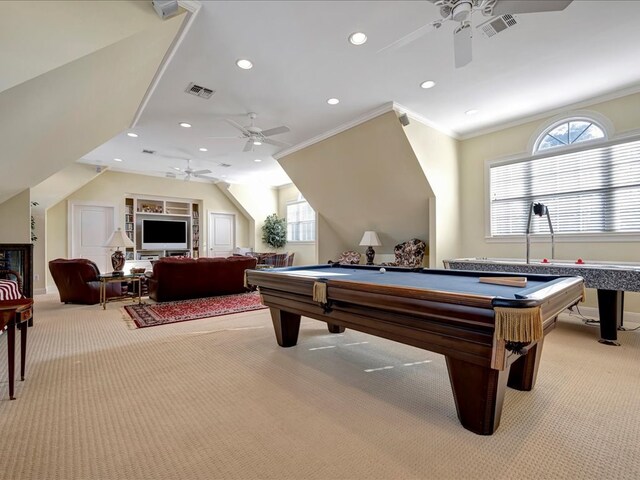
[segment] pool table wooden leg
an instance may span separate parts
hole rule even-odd
[[[534,346],[530,348],[526,354],[518,358],[511,366],[508,381],[508,386],[515,389],[523,391],[528,391],[532,390],[535,384],[537,376],[538,368],[541,356],[544,339],[540,339]]]
[[[499,426],[504,396],[509,373],[508,369],[501,371],[481,366],[446,356],[446,361],[458,417],[463,427],[479,435],[492,435]]]
[[[328,331],[331,333],[337,333],[335,334],[342,333],[345,331],[345,327],[327,322]]]
[[[300,327],[301,315],[284,311],[271,307],[270,311],[275,332],[278,344],[282,347],[290,347],[296,345]]]

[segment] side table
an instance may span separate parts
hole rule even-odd
[[[14,384],[15,336],[16,327],[21,330],[21,380],[24,380],[26,361],[27,335],[27,323],[32,317],[32,311],[33,300],[28,298],[0,301],[0,328],[8,326],[8,336],[7,340],[9,389],[10,400],[14,399]]]
[[[134,299],[137,297],[138,304],[143,302],[141,301],[142,289],[141,280],[144,274],[123,274],[119,275],[111,274],[103,274],[98,276],[100,283],[100,303],[103,309],[106,309],[106,302],[113,300],[118,300],[130,297]],[[107,298],[106,293],[106,284],[114,282],[130,282],[134,286],[132,294],[115,297]],[[135,287],[137,283],[137,289]]]

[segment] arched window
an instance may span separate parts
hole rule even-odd
[[[490,220],[489,230],[492,237],[525,234],[531,202],[542,203],[548,207],[556,235],[640,234],[640,136],[611,139],[614,129],[607,118],[598,114],[575,113],[570,117],[556,118],[531,137],[536,142],[530,145],[532,156],[487,162],[489,186]],[[548,233],[548,225],[542,222],[534,222],[532,233]]]
[[[553,124],[540,135],[535,143],[533,154],[543,151],[554,148],[571,145],[576,143],[599,139],[603,140],[607,140],[607,135],[604,128],[597,122],[593,119],[580,117],[567,118]]]

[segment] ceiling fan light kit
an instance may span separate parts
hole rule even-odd
[[[264,130],[254,125],[254,121],[258,115],[254,112],[250,112],[248,116],[250,120],[250,125],[243,126],[230,119],[224,119],[227,123],[240,131],[242,135],[232,138],[237,138],[246,139],[243,152],[253,151],[253,146],[259,146],[266,143],[272,145],[284,147],[289,146],[289,144],[268,137],[285,133],[290,131],[289,127],[283,125],[269,129]],[[225,137],[209,137],[212,138],[227,138]]]

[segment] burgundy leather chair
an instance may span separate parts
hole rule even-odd
[[[58,290],[60,297],[60,301],[65,303],[86,304],[97,304],[100,300],[100,282],[98,278],[100,272],[97,266],[93,261],[86,259],[59,259],[49,261],[49,269]],[[106,284],[106,294],[107,298],[118,296],[122,296],[126,291],[126,283],[121,283],[115,282]]]

